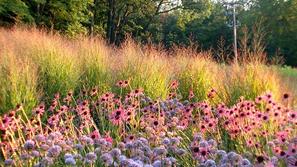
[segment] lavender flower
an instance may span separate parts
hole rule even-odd
[[[35,150],[34,149],[31,153],[31,156],[34,157],[39,157],[40,156],[40,152]]]
[[[59,155],[62,150],[63,149],[59,146],[57,145],[53,145],[55,146],[50,147],[47,154],[48,157],[55,157],[59,156]]]
[[[170,143],[170,139],[166,137],[166,138],[163,139],[163,144],[165,145],[169,145]]]
[[[103,162],[103,163],[107,165],[107,166],[113,163],[113,159],[111,155],[108,153],[104,153],[100,158]]]
[[[26,150],[30,150],[34,149],[35,145],[35,142],[31,140],[27,140],[24,145],[24,149]]]
[[[111,150],[110,153],[112,157],[117,157],[121,155],[121,150],[119,148],[115,148]]]
[[[8,166],[13,166],[14,164],[14,163],[13,159],[6,159],[4,162],[5,165]]]
[[[73,157],[69,157],[65,159],[65,164],[68,165],[72,165],[72,166],[76,165],[76,162],[74,158]]]
[[[94,152],[90,152],[86,154],[86,159],[90,161],[95,162],[97,158],[97,156]]]
[[[162,162],[160,160],[156,160],[152,165],[154,167],[162,167]]]

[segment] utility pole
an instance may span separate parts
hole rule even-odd
[[[235,1],[236,0],[232,0],[232,2],[227,1],[223,2],[223,5],[228,9],[226,10],[231,9],[232,9],[232,13],[231,15],[231,10],[229,14],[229,12],[227,12],[230,17],[232,15],[232,27],[231,25],[229,26],[234,28],[233,29],[233,47],[234,57],[234,61],[237,65],[238,61],[238,54],[237,37],[237,26],[236,9],[237,5],[240,5],[240,3]]]
[[[232,5],[233,9],[233,27],[234,43],[234,50],[235,62],[237,65],[238,61],[238,56],[237,41],[237,29],[236,14],[236,6],[234,2],[233,3]]]

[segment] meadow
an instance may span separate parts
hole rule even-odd
[[[89,38],[67,39],[57,34],[50,34],[36,29],[14,29],[10,30],[0,29],[0,126],[2,159],[0,164],[18,166],[155,166],[297,166],[296,102],[297,92],[297,69],[275,65],[268,65],[262,60],[255,58],[235,64],[229,61],[219,62],[212,58],[212,51],[196,51],[193,47],[187,48],[177,47],[168,52],[160,46],[147,45],[143,46],[129,39],[119,47],[109,45],[99,38]]]

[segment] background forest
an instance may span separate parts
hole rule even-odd
[[[161,44],[165,49],[177,45],[189,46],[193,44],[198,44],[198,49],[212,49],[217,56],[222,52],[227,55],[232,55],[232,25],[232,11],[226,7],[225,2],[218,0],[217,1],[211,0],[0,0],[0,25],[6,27],[21,26],[26,25],[51,30],[55,30],[72,38],[82,35],[101,36],[107,39],[110,43],[118,45],[122,43],[127,36],[131,37],[138,42],[145,43]],[[297,37],[297,0],[239,0],[236,10],[238,25],[240,52],[255,52],[255,48],[264,49],[270,59],[285,62],[285,64],[295,66],[297,65],[297,47],[296,43]]]

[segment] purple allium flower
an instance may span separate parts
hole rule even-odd
[[[95,144],[101,146],[103,146],[107,144],[107,141],[105,139],[101,138],[96,140],[95,139]]]
[[[73,145],[73,141],[71,140],[67,140],[66,143],[68,145]]]
[[[41,149],[45,151],[49,149],[49,146],[46,144],[42,144],[40,147]]]
[[[93,145],[94,143],[93,139],[87,136],[82,136],[81,138],[81,142],[84,143],[86,143],[88,145]]]
[[[145,138],[141,137],[137,140],[143,141],[141,142],[145,145],[148,145],[148,140]]]
[[[120,155],[118,158],[120,162],[126,160],[128,158],[124,155]]]
[[[59,155],[62,150],[62,149],[59,145],[55,145],[51,147],[48,149],[48,151],[47,156],[50,157],[55,157],[59,156]]]
[[[202,140],[204,141],[199,142],[199,146],[203,148],[205,148],[209,146],[207,141],[206,141]]]
[[[117,146],[120,150],[124,151],[125,147],[125,143],[121,142],[119,142]]]
[[[82,160],[83,158],[81,154],[75,154],[73,157],[73,158],[78,160]]]
[[[216,146],[216,141],[213,139],[211,139],[207,141],[209,145],[213,146],[212,147]]]
[[[226,151],[222,150],[217,150],[217,152],[216,152],[219,156],[223,157],[223,156],[227,155]]]
[[[234,167],[229,163],[224,163],[219,166],[221,167]]]
[[[162,162],[160,160],[156,160],[152,165],[154,167],[162,167]]]
[[[179,145],[180,141],[180,139],[176,137],[174,137],[170,139],[171,144],[174,145]]]
[[[24,149],[26,150],[30,150],[34,149],[35,145],[35,142],[31,140],[27,140],[24,145]]]
[[[163,147],[156,147],[155,149],[154,147],[154,151],[153,149],[154,154],[158,156],[159,155],[166,155],[167,154],[167,150]]]
[[[39,134],[35,136],[36,141],[41,142],[45,142],[46,138],[44,135],[40,134]]]
[[[121,150],[119,148],[115,148],[110,151],[111,156],[116,157],[120,156],[121,154]]]
[[[232,156],[230,160],[231,160],[232,165],[233,165],[237,166],[241,164],[242,160],[242,157],[238,154],[236,154]]]
[[[166,166],[172,166],[172,162],[171,162],[170,158],[165,158],[165,160],[164,158],[162,162],[164,163],[161,165]]]
[[[182,149],[183,148],[179,148],[176,150],[176,154],[180,156],[182,156],[186,154],[186,150]]]
[[[214,160],[210,159],[206,160],[207,161],[203,164],[207,167],[216,167],[216,162]]]
[[[73,157],[69,157],[65,159],[65,164],[68,165],[72,165],[72,166],[76,165],[76,162],[74,158]]]
[[[142,156],[141,158],[142,162],[146,164],[150,164],[151,163],[150,158],[146,156]]]
[[[249,160],[245,158],[245,159],[242,160],[242,165],[246,167],[251,166],[251,164]]]
[[[54,141],[50,139],[47,139],[46,142],[46,144],[50,146],[54,144]]]
[[[134,148],[140,147],[144,146],[144,145],[141,140],[137,140],[134,142],[133,143]]]
[[[108,166],[110,164],[112,164],[113,160],[112,156],[108,153],[103,153],[105,154],[101,155],[100,159],[104,162],[103,163],[107,165]]]
[[[193,141],[198,141],[198,142],[202,140],[203,139],[202,135],[198,133],[199,134],[194,134],[194,138]]]
[[[274,157],[271,157],[271,161],[273,164],[277,164],[279,160],[276,156],[272,156]],[[297,160],[297,155],[296,158]]]
[[[133,143],[132,142],[128,142],[125,144],[125,148],[129,150],[133,149],[134,147]]]
[[[52,158],[47,156],[43,158],[40,163],[41,164],[44,166],[49,166],[53,164],[54,162]]]
[[[76,149],[79,151],[82,151],[84,148],[84,146],[80,144],[75,144],[74,147]]]
[[[230,161],[233,157],[233,156],[238,155],[234,152],[232,151],[228,153],[227,156]]]
[[[20,155],[20,159],[25,160],[29,160],[31,157],[29,154],[25,153],[24,153]]]
[[[67,153],[64,155],[64,159],[71,158],[73,158],[73,155],[69,153]]]
[[[170,139],[166,137],[167,138],[164,138],[162,143],[165,145],[169,145],[170,143]]]
[[[138,167],[143,167],[144,165],[142,161],[141,160],[138,160],[134,161],[134,162],[133,166]]]
[[[31,153],[31,156],[35,157],[39,157],[40,156],[40,152],[35,150],[34,149]]]
[[[13,166],[14,164],[14,163],[13,159],[6,159],[4,162],[5,166]]]
[[[94,152],[90,152],[86,154],[86,159],[92,161],[92,162],[96,161],[97,157],[97,156]]]

